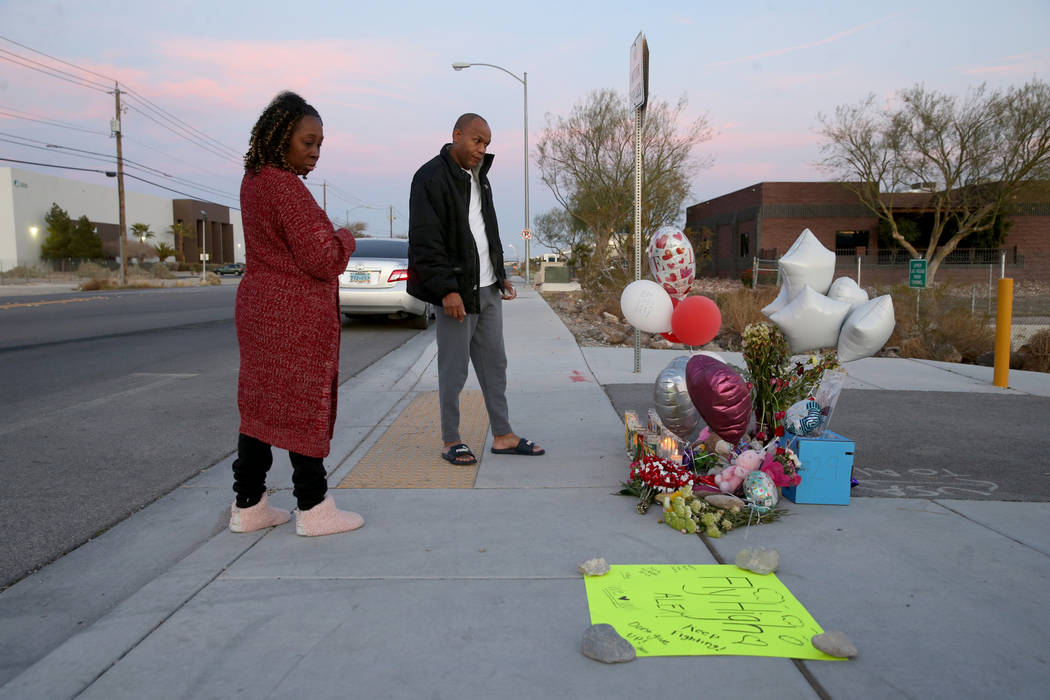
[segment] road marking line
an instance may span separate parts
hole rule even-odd
[[[35,302],[14,302],[0,305],[0,310],[4,310],[13,308],[34,307],[55,304],[62,304],[78,302],[82,302],[107,299],[109,297],[101,296],[94,296],[90,297],[82,297],[58,300],[50,300]]]

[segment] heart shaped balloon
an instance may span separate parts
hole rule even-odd
[[[742,378],[731,366],[707,355],[693,355],[686,364],[686,382],[688,393],[700,415],[712,430],[724,440],[732,444],[738,443],[745,436],[752,411],[750,391]]]
[[[690,443],[696,439],[701,427],[700,418],[688,392],[685,376],[685,372],[689,357],[684,355],[672,360],[670,364],[659,373],[654,386],[654,400],[655,408],[664,426],[678,437]]]
[[[652,275],[655,281],[663,287],[673,299],[680,299],[688,293],[695,278],[695,261],[694,252],[691,244],[683,232],[673,227],[661,227],[651,238],[647,251]]]

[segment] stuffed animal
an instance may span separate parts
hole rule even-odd
[[[715,481],[721,491],[728,494],[736,491],[742,484],[748,473],[758,470],[761,466],[763,461],[763,453],[755,450],[746,450],[736,457],[732,464],[715,477]]]

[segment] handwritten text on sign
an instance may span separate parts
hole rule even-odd
[[[730,565],[636,565],[632,566],[613,566],[606,576],[585,578],[585,582],[592,624],[609,623],[634,646],[638,656],[713,655],[741,655],[833,660],[812,646],[811,637],[822,632],[818,624],[775,575],[758,575]]]

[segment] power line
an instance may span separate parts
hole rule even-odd
[[[100,74],[96,72],[50,55],[13,40],[7,37],[0,35],[0,39],[51,59],[58,62],[78,69],[104,79],[107,83],[116,81],[114,79]]]
[[[79,171],[100,173],[110,177],[116,177],[116,171],[107,171],[95,169],[82,168],[45,163],[13,159],[0,156],[0,161],[10,162],[62,169]]]
[[[134,95],[137,99],[142,101],[146,107],[151,109],[155,112],[164,115],[170,120],[182,126],[196,134],[200,137],[231,153],[236,157],[240,158],[242,154],[238,151],[211,137],[152,102],[136,91],[126,87],[126,92]]]
[[[125,93],[134,95],[144,108],[153,112],[175,126],[169,126],[143,110],[130,105],[128,106],[163,127],[203,149],[222,158],[236,158],[239,163],[242,155],[236,150],[211,137],[157,105],[136,91],[125,86]],[[112,90],[93,81],[4,49],[0,49],[0,58],[55,78],[61,79],[74,84],[107,93],[112,95]],[[3,36],[0,38],[4,40],[52,60],[116,83],[116,80],[37,50]]]
[[[93,130],[58,121],[51,120],[43,116],[6,106],[0,105],[0,110],[10,110],[8,111],[0,111],[0,116],[5,116],[17,119],[42,123],[52,126],[89,133],[102,136],[108,136],[107,132]],[[11,112],[17,112],[17,115]]]
[[[153,168],[124,159],[125,165],[133,168],[155,173],[173,180],[181,184],[207,192],[212,196],[218,195],[237,200],[237,196],[225,191],[164,173]],[[115,157],[104,154],[84,155],[75,152],[68,154],[74,157],[110,163],[115,163]],[[12,141],[1,137],[0,142],[5,142],[29,148],[50,151],[46,146],[39,146]],[[166,189],[170,189],[160,185],[143,179],[130,173],[124,172],[125,176],[132,177]],[[78,151],[83,150],[70,148],[67,150]],[[48,165],[48,167],[64,167],[56,165]],[[23,162],[34,164],[29,161],[16,161]],[[85,150],[84,153],[93,153]]]
[[[230,209],[239,211],[239,207],[235,207],[204,199],[198,199],[196,195],[176,190],[129,173],[124,173],[124,175],[159,188],[189,197],[201,202],[213,204],[226,207]]]
[[[55,69],[45,69],[36,67],[24,61],[30,60],[19,57],[24,60],[17,60],[8,56],[0,55],[0,59],[8,61],[43,74],[69,82],[84,87],[105,93],[107,90],[93,83],[74,77],[65,77],[71,74]],[[17,57],[17,55],[0,48],[0,53],[7,53]]]
[[[132,104],[128,104],[129,108],[178,136],[187,140],[201,148],[221,158],[235,162],[240,163],[240,158],[232,158],[229,154],[220,152],[214,149],[208,145],[186,134],[181,133],[174,128],[158,120],[151,115]]]
[[[134,143],[142,147],[153,151],[166,157],[180,162],[198,169],[203,173],[209,174],[218,177],[226,177],[230,173],[221,174],[214,171],[201,168],[198,163],[193,163],[149,144],[143,141],[130,137],[125,134],[123,137],[125,141]]]

